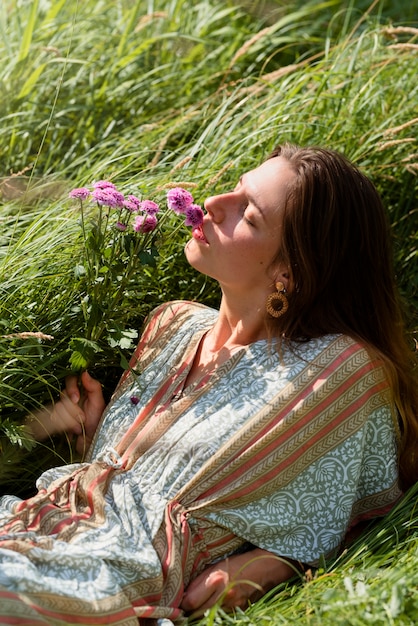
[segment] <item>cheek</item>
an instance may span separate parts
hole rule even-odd
[[[267,238],[264,244],[264,250],[265,264],[270,265],[277,256],[279,252],[280,246],[280,242],[277,232],[268,238]]]
[[[244,253],[247,257],[251,257],[253,259],[254,263],[261,267],[262,265],[266,268],[270,266],[277,253],[277,247],[276,240],[270,238],[260,241],[249,243],[244,249]]]

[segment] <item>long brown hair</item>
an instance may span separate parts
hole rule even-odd
[[[374,354],[382,359],[392,390],[394,403],[398,409],[401,434],[399,472],[402,486],[406,488],[418,481],[418,391],[414,373],[414,355],[405,338],[404,322],[395,281],[392,256],[390,226],[380,196],[371,181],[342,155],[335,151],[315,147],[303,148],[289,144],[276,147],[270,158],[279,156],[287,160],[296,175],[289,189],[283,216],[281,244],[276,261],[286,264],[290,272],[289,310],[276,321],[276,331],[289,339],[301,341],[331,333],[344,333],[363,343]]]

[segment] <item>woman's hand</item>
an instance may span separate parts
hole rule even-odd
[[[82,455],[88,449],[101,416],[105,407],[101,384],[90,376],[87,372],[83,372],[80,379],[81,387],[80,391],[78,378],[74,376],[67,377],[65,390],[61,393],[59,401],[31,413],[26,420],[26,424],[35,440],[41,441],[55,434],[65,432],[76,435],[77,439],[76,444],[77,451]]]
[[[184,611],[197,617],[220,600],[222,608],[229,609],[238,607],[244,610],[248,607],[250,601],[253,602],[263,596],[266,592],[294,575],[297,571],[295,565],[290,565],[291,561],[285,561],[269,552],[261,549],[257,548],[245,553],[232,556],[209,567],[194,579],[185,591],[181,606]]]

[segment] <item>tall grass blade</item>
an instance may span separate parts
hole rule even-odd
[[[33,0],[31,4],[28,20],[24,29],[21,43],[18,58],[18,62],[21,62],[27,58],[32,43],[33,35],[34,30],[38,15],[39,5],[39,0]]]

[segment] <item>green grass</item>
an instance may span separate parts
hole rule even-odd
[[[70,365],[72,340],[85,334],[86,284],[76,273],[85,252],[79,209],[67,199],[69,189],[103,178],[111,179],[123,191],[163,200],[166,184],[190,184],[197,202],[234,184],[242,172],[259,164],[276,143],[285,141],[323,145],[343,151],[371,176],[383,197],[393,226],[395,262],[400,290],[406,305],[412,348],[418,328],[418,153],[417,140],[418,118],[418,1],[320,1],[281,0],[260,2],[207,0],[87,0],[82,1],[6,0],[0,15],[0,367],[0,490],[28,494],[41,468],[73,459],[72,447],[66,439],[50,441],[32,450],[19,425],[28,409],[56,396]],[[411,564],[416,560],[417,516],[411,498],[395,519],[371,530],[356,548],[307,583],[292,585],[234,618],[213,612],[206,623],[329,623],[413,623],[418,601],[410,585],[417,579]],[[101,337],[93,368],[109,395],[131,350],[123,345],[109,346],[109,333],[138,330],[147,312],[158,303],[173,298],[191,298],[216,306],[220,295],[214,283],[187,267],[182,250],[188,235],[171,217],[160,228],[156,268],[139,264],[137,274],[112,315],[112,327]],[[38,331],[54,338],[49,340],[10,334]]]

